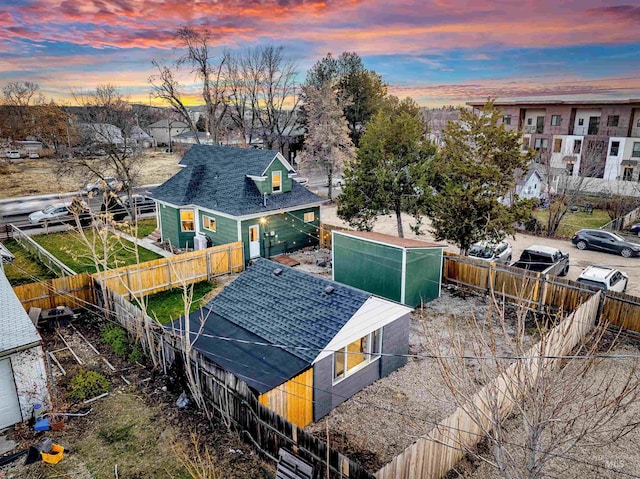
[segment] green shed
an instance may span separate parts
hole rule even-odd
[[[333,280],[358,288],[388,299],[414,307],[438,298],[440,294],[443,254],[443,245],[371,232],[333,230],[332,238]]]

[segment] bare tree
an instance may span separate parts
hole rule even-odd
[[[349,129],[342,109],[338,104],[336,95],[330,85],[324,85],[317,88],[308,86],[304,87],[305,93],[305,108],[307,120],[307,134],[301,160],[301,164],[305,172],[321,172],[327,177],[328,185],[328,196],[331,200],[334,174],[341,171],[346,162],[355,157],[355,149],[349,135]]]
[[[6,112],[4,116],[4,122],[5,136],[15,140],[27,136],[35,124],[35,120],[32,116],[30,107],[34,105],[40,105],[45,103],[45,99],[40,92],[40,86],[36,83],[26,81],[24,82],[10,82],[2,88],[2,105]]]
[[[477,426],[488,442],[488,454],[459,444],[469,455],[488,464],[506,479],[533,479],[553,477],[565,458],[574,459],[593,450],[593,446],[606,447],[634,430],[639,424],[630,409],[640,396],[640,379],[638,375],[638,359],[627,359],[623,368],[618,361],[603,359],[618,345],[607,336],[606,327],[601,325],[589,331],[572,353],[561,359],[550,353],[559,344],[569,344],[569,320],[562,321],[563,315],[543,316],[527,321],[527,310],[523,305],[518,308],[514,318],[508,318],[507,308],[493,296],[486,321],[471,319],[464,330],[473,340],[459,341],[452,330],[447,338],[439,332],[424,330],[431,349],[439,353],[436,359],[443,380],[456,403]],[[536,331],[536,339],[528,338],[524,328]],[[522,285],[522,291],[533,291],[532,285]],[[478,384],[483,388],[474,396],[469,391],[478,391]]]
[[[295,64],[284,56],[284,47],[265,46],[258,49],[261,66],[261,74],[256,96],[252,99],[252,108],[257,114],[258,124],[261,130],[261,134],[266,148],[271,150],[276,144],[283,154],[289,137],[297,122],[297,110],[300,100],[300,89],[296,82],[297,70]]]
[[[202,83],[202,97],[206,106],[206,112],[207,130],[215,144],[219,144],[219,138],[221,123],[228,106],[226,80],[224,76],[226,62],[229,58],[229,53],[225,51],[219,56],[214,56],[210,50],[210,33],[208,29],[188,26],[179,29],[176,34],[177,39],[182,47],[186,49],[186,53],[178,60],[177,65],[188,64],[192,66],[193,72]]]
[[[185,105],[183,99],[183,94],[181,90],[181,86],[175,78],[174,71],[170,68],[153,59],[152,65],[157,68],[158,72],[156,75],[152,75],[149,79],[149,83],[151,84],[154,97],[167,103],[171,109],[181,120],[185,122],[193,133],[196,143],[200,143],[196,125],[193,121],[188,109]]]

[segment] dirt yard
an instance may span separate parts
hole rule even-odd
[[[66,372],[66,376],[53,364],[59,411],[78,413],[90,412],[84,417],[67,417],[63,431],[36,433],[25,423],[8,436],[19,443],[18,450],[38,444],[47,436],[65,448],[63,461],[54,466],[40,462],[24,466],[24,458],[0,469],[0,478],[8,477],[34,479],[67,477],[77,479],[111,479],[115,477],[139,479],[158,477],[189,478],[183,458],[195,456],[196,447],[192,440],[192,433],[199,439],[200,452],[206,444],[218,476],[226,478],[272,478],[273,470],[253,450],[236,435],[217,422],[209,424],[192,407],[180,412],[174,403],[181,390],[179,385],[137,363],[130,363],[113,354],[109,346],[101,342],[96,318],[87,315],[84,322],[76,324],[78,331],[71,328],[61,328],[61,332],[73,351],[84,364],[80,365],[68,350],[56,352],[56,357]],[[113,387],[109,396],[88,404],[71,404],[65,398],[70,378],[81,369],[97,370],[108,377]],[[46,350],[55,351],[66,346],[57,334],[44,334]],[[101,354],[97,355],[77,331],[82,333]]]
[[[570,255],[570,270],[567,278],[575,280],[586,266],[594,264],[611,266],[625,272],[629,277],[627,293],[633,295],[640,296],[640,257],[626,258],[613,254],[591,251],[580,251],[568,240],[553,239],[518,233],[515,238],[506,238],[512,244],[514,260],[518,258],[523,250],[533,244],[540,244],[555,247]],[[386,216],[380,215],[372,230],[378,232],[397,236],[397,229],[395,216]],[[412,217],[402,214],[405,237],[428,241],[434,241],[433,235],[428,232],[429,220],[424,218],[424,235],[417,236],[410,230],[409,226],[412,222]],[[323,223],[340,226],[349,227],[337,216],[335,204],[322,208],[321,215]],[[455,246],[448,244],[446,250],[459,254],[459,249]]]
[[[36,160],[26,159],[22,161],[13,163],[7,163],[0,161],[0,199],[4,198],[77,191],[83,186],[85,180],[70,177],[56,178],[56,170],[59,162],[65,160],[41,158]],[[138,183],[142,185],[156,184],[164,182],[179,170],[177,164],[183,155],[176,153],[169,154],[162,151],[144,150],[138,161],[140,175]]]
[[[335,409],[324,419],[306,428],[323,439],[326,434],[325,428],[328,421],[331,445],[359,462],[371,472],[375,472],[410,445],[420,436],[429,432],[437,422],[445,418],[457,408],[441,376],[439,367],[434,360],[424,357],[410,357],[405,366],[367,387]],[[440,298],[428,304],[422,312],[413,312],[411,323],[409,354],[419,356],[450,353],[452,343],[462,343],[471,355],[477,345],[473,343],[473,336],[464,333],[468,331],[468,321],[475,317],[480,324],[487,324],[490,320],[495,326],[497,316],[494,308],[489,307],[485,298],[476,295],[462,296],[454,290],[450,291],[444,290]],[[499,338],[498,351],[508,355],[513,350],[507,339]],[[426,341],[426,335],[430,335],[434,341]]]

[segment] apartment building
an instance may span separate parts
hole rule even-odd
[[[620,185],[628,192],[640,190],[640,99],[623,100],[577,101],[497,101],[494,105],[502,110],[502,121],[507,129],[523,133],[523,148],[530,148],[539,153],[538,157],[550,158],[551,174],[589,177],[603,180],[593,182],[597,186],[610,182],[628,182]],[[485,102],[469,102],[466,104],[476,109],[481,108]]]

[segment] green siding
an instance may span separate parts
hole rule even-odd
[[[242,240],[244,244],[245,258],[249,260],[249,229],[251,225],[259,224],[261,244],[260,253],[261,257],[270,257],[287,252],[318,244],[320,220],[320,208],[316,206],[308,208],[265,216],[266,222],[261,224],[260,218],[243,221],[241,228]],[[303,220],[306,212],[314,212],[314,221],[306,224]]]
[[[255,183],[261,194],[267,193],[268,194],[272,194],[272,171],[280,171],[282,180],[282,192],[290,192],[291,190],[293,180],[288,177],[288,170],[281,161],[276,159],[265,172],[266,180],[255,182]]]
[[[336,233],[333,237],[333,268],[334,280],[398,302],[401,300],[402,263],[402,249]]]
[[[195,232],[184,232],[180,231],[180,209],[159,203],[159,208],[161,220],[161,224],[163,241],[167,242],[168,240],[174,246],[183,248],[188,244],[189,248],[194,248],[194,240]]]
[[[431,248],[429,249],[408,249],[406,256],[406,268],[405,299],[404,303],[412,307],[420,306],[421,302],[427,303],[439,297],[440,292],[441,272],[442,248]]]
[[[238,241],[238,235],[237,220],[227,218],[210,212],[199,210],[198,213],[199,214],[200,234],[208,236],[211,240],[214,246],[231,243],[237,241]],[[208,216],[214,218],[216,221],[216,231],[213,232],[204,228],[204,216]]]

